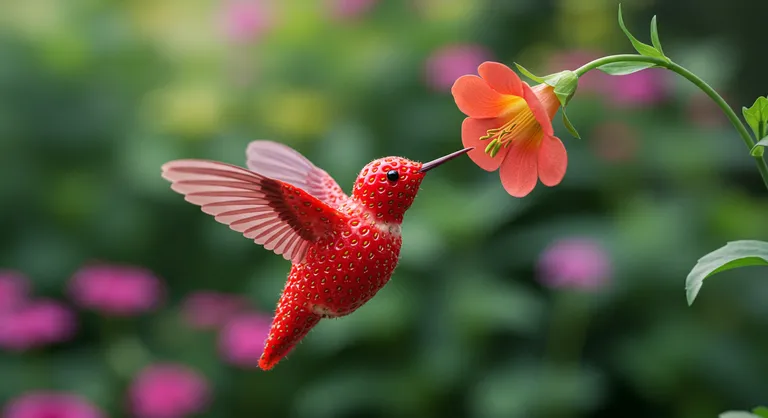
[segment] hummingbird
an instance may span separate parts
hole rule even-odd
[[[332,177],[293,148],[273,141],[258,140],[249,143],[246,151],[247,169],[217,161],[189,159],[171,161],[162,166],[162,177],[171,182],[171,188],[220,222],[292,263],[259,363],[261,369],[270,370],[294,348],[321,319],[342,317],[351,314],[367,302],[389,281],[398,262],[402,243],[401,226],[405,212],[411,207],[426,172],[472,150],[468,147],[423,164],[406,158],[390,156],[372,161],[361,170],[355,181],[351,196],[347,195]]]

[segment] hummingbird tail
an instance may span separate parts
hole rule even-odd
[[[266,342],[264,351],[259,361],[259,367],[264,370],[270,370],[295,347],[298,342],[319,322],[322,317],[316,314],[305,307],[294,304],[285,294],[281,299]]]

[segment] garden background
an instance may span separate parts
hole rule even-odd
[[[461,115],[449,94],[452,82],[485,60],[522,64],[539,74],[575,68],[596,56],[633,51],[616,24],[618,2],[611,0],[10,0],[0,6],[0,262],[0,400],[6,418],[36,418],[28,412],[49,402],[62,418],[106,417],[335,417],[713,417],[727,409],[749,409],[768,400],[768,286],[765,269],[738,269],[709,280],[693,307],[686,306],[684,278],[699,257],[731,240],[768,238],[768,200],[751,158],[727,120],[703,94],[661,69],[621,77],[591,74],[584,78],[568,112],[583,139],[572,139],[559,123],[555,128],[569,151],[568,173],[558,188],[539,187],[523,200],[506,195],[495,173],[486,173],[463,157],[430,173],[404,221],[402,258],[391,282],[369,303],[347,318],[323,321],[289,357],[268,373],[252,366],[290,265],[187,204],[160,176],[160,165],[175,158],[207,158],[243,165],[248,141],[272,138],[295,148],[332,174],[348,192],[358,171],[370,160],[393,154],[425,162],[460,148]],[[661,38],[670,57],[711,83],[737,109],[768,91],[763,23],[768,1],[642,0],[623,2],[626,25],[646,42],[650,17],[658,13]]]

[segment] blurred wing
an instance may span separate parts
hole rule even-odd
[[[226,224],[255,242],[295,263],[303,261],[309,244],[331,232],[332,228],[340,219],[339,213],[315,197],[292,185],[228,164],[203,160],[176,160],[162,166],[163,177],[171,182],[173,190],[184,195],[186,200],[201,207],[203,212],[213,215],[217,221]]]
[[[316,197],[330,206],[335,208],[348,199],[346,195],[337,183],[328,173],[312,164],[309,160],[297,151],[285,145],[271,141],[260,140],[251,142],[247,148],[247,165],[250,170],[259,174],[291,184],[304,190]]]

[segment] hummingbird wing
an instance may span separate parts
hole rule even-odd
[[[348,199],[348,197],[334,179],[325,171],[317,167],[299,152],[288,146],[272,141],[259,140],[250,142],[246,151],[248,168],[252,171],[274,179],[280,180],[300,188],[324,202],[328,205],[335,208]]]
[[[310,244],[329,233],[342,216],[338,211],[301,189],[285,182],[229,164],[204,160],[177,160],[162,165],[162,176],[171,182],[173,190],[185,196],[185,200],[201,207],[203,212],[213,215],[217,221],[226,224],[255,242],[295,263],[302,261]]]

